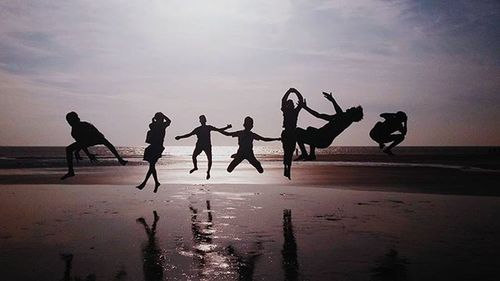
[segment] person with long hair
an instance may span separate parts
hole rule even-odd
[[[303,98],[301,94],[294,88],[290,88],[285,94],[282,99],[281,106],[281,110],[283,113],[283,123],[282,127],[284,128],[281,134],[281,138],[284,155],[283,157],[284,171],[284,176],[291,180],[291,167],[292,163],[293,153],[296,147],[296,134],[297,122],[299,113],[303,106]],[[290,94],[294,93],[297,96],[298,102],[297,106],[295,106],[293,100],[289,99]]]
[[[154,194],[156,193],[160,184],[157,177],[157,172],[155,166],[159,158],[161,158],[164,147],[163,145],[166,132],[166,128],[171,124],[171,120],[161,112],[157,112],[152,119],[152,123],[149,124],[150,130],[147,132],[146,141],[149,145],[144,151],[144,155],[143,159],[149,162],[149,168],[147,172],[144,180],[141,184],[136,187],[140,190],[144,188],[150,176],[152,175],[155,182]]]

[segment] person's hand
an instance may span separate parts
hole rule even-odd
[[[304,108],[308,108],[307,107],[306,99],[303,99],[302,105]]]
[[[330,93],[324,92],[323,91],[323,95],[327,100],[331,101],[335,100],[334,99],[331,92]]]
[[[179,140],[180,138],[181,137],[177,136],[176,135],[175,140]]]
[[[231,124],[227,124],[227,127],[228,129],[233,127],[232,126]]]

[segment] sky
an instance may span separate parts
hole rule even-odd
[[[0,4],[0,145],[26,145],[57,146],[71,144],[70,128],[65,119],[66,112],[77,111],[82,119],[91,122],[115,145],[143,145],[148,125],[155,112],[161,111],[171,118],[172,124],[167,130],[166,145],[192,145],[196,139],[174,141],[173,136],[190,132],[198,124],[198,115],[205,114],[210,124],[221,127],[231,122],[234,129],[241,129],[245,115],[255,119],[254,131],[264,136],[278,137],[282,129],[281,98],[288,88],[295,87],[304,95],[310,107],[320,112],[333,113],[333,106],[322,97],[321,91],[331,91],[343,109],[362,104],[365,115],[363,121],[354,124],[335,140],[333,145],[375,145],[367,134],[383,112],[405,111],[409,115],[406,145],[500,145],[500,1],[392,1],[362,0],[357,1],[257,0],[170,1],[166,0],[49,1],[45,0],[31,1],[3,0]],[[299,115],[299,127],[322,126],[324,122],[316,119],[304,111]],[[236,145],[236,140],[213,133],[213,145]]]

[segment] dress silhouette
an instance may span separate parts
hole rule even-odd
[[[380,114],[380,117],[384,118],[384,122],[377,122],[370,132],[370,136],[374,141],[378,143],[380,148],[384,152],[390,155],[393,155],[392,148],[402,142],[405,138],[407,131],[407,114],[401,111],[394,113],[384,113]],[[390,143],[388,142],[392,142],[389,146],[385,147],[385,143]]]
[[[155,168],[156,163],[161,156],[164,149],[163,144],[164,141],[166,128],[171,124],[171,120],[162,113],[161,112],[157,112],[152,119],[152,123],[148,125],[150,129],[147,133],[146,139],[146,143],[150,144],[144,151],[144,155],[143,159],[149,162],[149,168],[147,172],[144,180],[141,184],[136,187],[141,190],[145,187],[145,186],[150,176],[152,175],[155,182],[155,186],[154,191],[156,193],[160,184],[157,177],[157,172]]]
[[[192,159],[194,168],[189,171],[192,173],[198,169],[197,162],[197,157],[201,152],[205,152],[208,162],[208,166],[206,180],[210,179],[210,173],[212,165],[212,155],[211,134],[210,136],[211,131],[215,131],[220,132],[231,128],[231,125],[229,124],[225,127],[221,128],[217,128],[210,125],[206,125],[207,120],[204,114],[198,117],[201,125],[189,133],[184,135],[176,136],[175,139],[178,140],[189,137],[195,135],[197,136],[197,140],[195,148],[193,152]]]
[[[296,145],[296,134],[297,122],[299,113],[303,106],[303,98],[301,94],[294,88],[290,88],[285,94],[282,99],[281,106],[281,110],[283,113],[283,123],[282,127],[284,128],[281,134],[281,138],[284,154],[283,158],[284,170],[284,176],[291,179],[291,168],[293,155]],[[293,101],[288,99],[291,93],[293,93],[297,96],[298,100],[298,104],[295,108]]]
[[[301,150],[301,155],[295,160],[316,160],[315,148],[325,148],[329,146],[338,135],[339,135],[354,122],[359,122],[363,117],[363,110],[361,106],[351,107],[344,112],[334,99],[331,93],[330,94],[323,92],[324,97],[332,103],[336,112],[334,115],[321,114],[309,108],[304,99],[303,108],[315,117],[329,122],[327,124],[320,128],[309,127],[305,130],[301,128],[297,128],[297,142]],[[305,144],[310,144],[310,151],[309,156],[306,150]]]
[[[78,153],[82,149],[92,161],[96,161],[95,155],[88,152],[88,147],[98,145],[105,145],[113,154],[117,158],[121,165],[126,165],[127,161],[122,158],[118,153],[116,149],[95,126],[87,122],[81,121],[77,113],[75,112],[69,112],[66,116],[67,121],[72,128],[71,135],[75,140],[75,142],[66,147],[66,156],[68,171],[61,179],[62,180],[75,175],[73,165],[73,153],[75,153],[77,159],[81,159]]]
[[[234,158],[226,170],[230,173],[234,170],[234,168],[244,160],[247,160],[250,164],[256,168],[259,173],[263,173],[263,169],[260,162],[256,158],[253,151],[253,140],[257,140],[269,142],[270,141],[278,141],[282,139],[278,138],[269,138],[263,137],[251,131],[253,127],[253,119],[250,117],[246,117],[244,120],[244,130],[233,132],[220,131],[223,135],[234,137],[238,137],[238,143],[239,147],[237,153],[230,157]]]

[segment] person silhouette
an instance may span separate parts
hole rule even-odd
[[[346,129],[354,122],[359,122],[363,117],[363,110],[361,106],[351,107],[344,112],[332,96],[332,93],[323,92],[324,97],[332,103],[336,112],[334,115],[321,114],[308,107],[305,98],[303,102],[303,108],[312,115],[318,118],[329,122],[321,128],[308,127],[307,129],[299,128],[296,129],[297,137],[297,142],[301,151],[301,155],[295,160],[316,160],[315,148],[325,148],[329,146],[337,136],[341,134]],[[304,145],[309,143],[310,147],[310,151],[309,156]]]
[[[232,155],[233,160],[229,165],[227,170],[230,174],[239,163],[246,159],[250,164],[256,168],[259,173],[263,173],[263,168],[260,163],[256,158],[253,151],[253,140],[266,141],[264,142],[276,141],[280,141],[282,138],[271,138],[263,137],[251,131],[252,130],[254,121],[251,117],[247,116],[244,120],[244,130],[234,132],[220,131],[221,134],[228,136],[234,137],[238,137],[238,143],[239,147],[237,153]]]
[[[161,112],[157,112],[152,119],[152,123],[148,124],[150,129],[147,133],[146,139],[146,143],[151,144],[145,148],[143,160],[149,161],[149,168],[147,172],[144,181],[135,188],[142,190],[145,186],[150,176],[152,175],[155,182],[154,194],[156,193],[160,184],[157,177],[157,172],[155,166],[159,158],[161,158],[164,147],[163,145],[164,141],[166,128],[171,124],[171,120]]]
[[[283,123],[282,127],[284,128],[281,134],[281,138],[284,154],[283,158],[284,170],[284,176],[291,180],[291,167],[292,163],[293,153],[296,147],[296,135],[297,121],[299,113],[303,106],[303,98],[301,94],[294,88],[290,88],[285,94],[282,99],[281,106],[281,110],[283,113]],[[298,99],[298,103],[295,108],[294,103],[291,99],[288,99],[291,93],[294,93]]]
[[[118,153],[116,149],[95,126],[88,122],[81,121],[77,113],[75,112],[69,112],[66,116],[67,121],[72,128],[71,131],[71,135],[75,140],[75,142],[66,147],[66,158],[68,169],[68,173],[61,177],[61,180],[75,176],[73,165],[73,153],[75,153],[77,159],[81,159],[78,153],[82,149],[91,160],[96,160],[95,156],[88,151],[87,147],[98,145],[105,145],[113,154],[118,160],[121,165],[126,165],[128,161],[124,160]]]
[[[142,216],[135,221],[143,226],[147,236],[147,241],[143,243],[142,247],[143,265],[143,272],[145,281],[159,281],[163,280],[163,266],[165,258],[162,252],[163,252],[156,237],[156,232],[157,224],[160,218],[155,210],[153,213],[153,222],[151,227],[147,224],[145,219]]]
[[[178,140],[189,137],[195,135],[197,136],[197,140],[195,148],[193,152],[192,159],[194,168],[190,170],[190,174],[197,170],[198,170],[197,161],[197,157],[201,152],[205,152],[208,162],[208,166],[206,180],[210,179],[210,173],[212,165],[212,152],[211,137],[210,135],[211,131],[215,131],[220,132],[228,129],[232,127],[230,123],[225,127],[221,128],[217,128],[210,125],[206,125],[207,121],[205,115],[200,115],[199,118],[201,125],[189,133],[184,135],[176,136],[175,139]]]
[[[391,150],[397,145],[401,143],[405,138],[407,131],[407,114],[401,111],[394,113],[384,113],[380,114],[380,117],[384,118],[384,122],[377,122],[370,132],[369,134],[372,139],[379,144],[380,149],[385,153],[389,155],[394,155]],[[392,142],[389,146],[385,147],[385,143],[390,143],[388,142]]]

